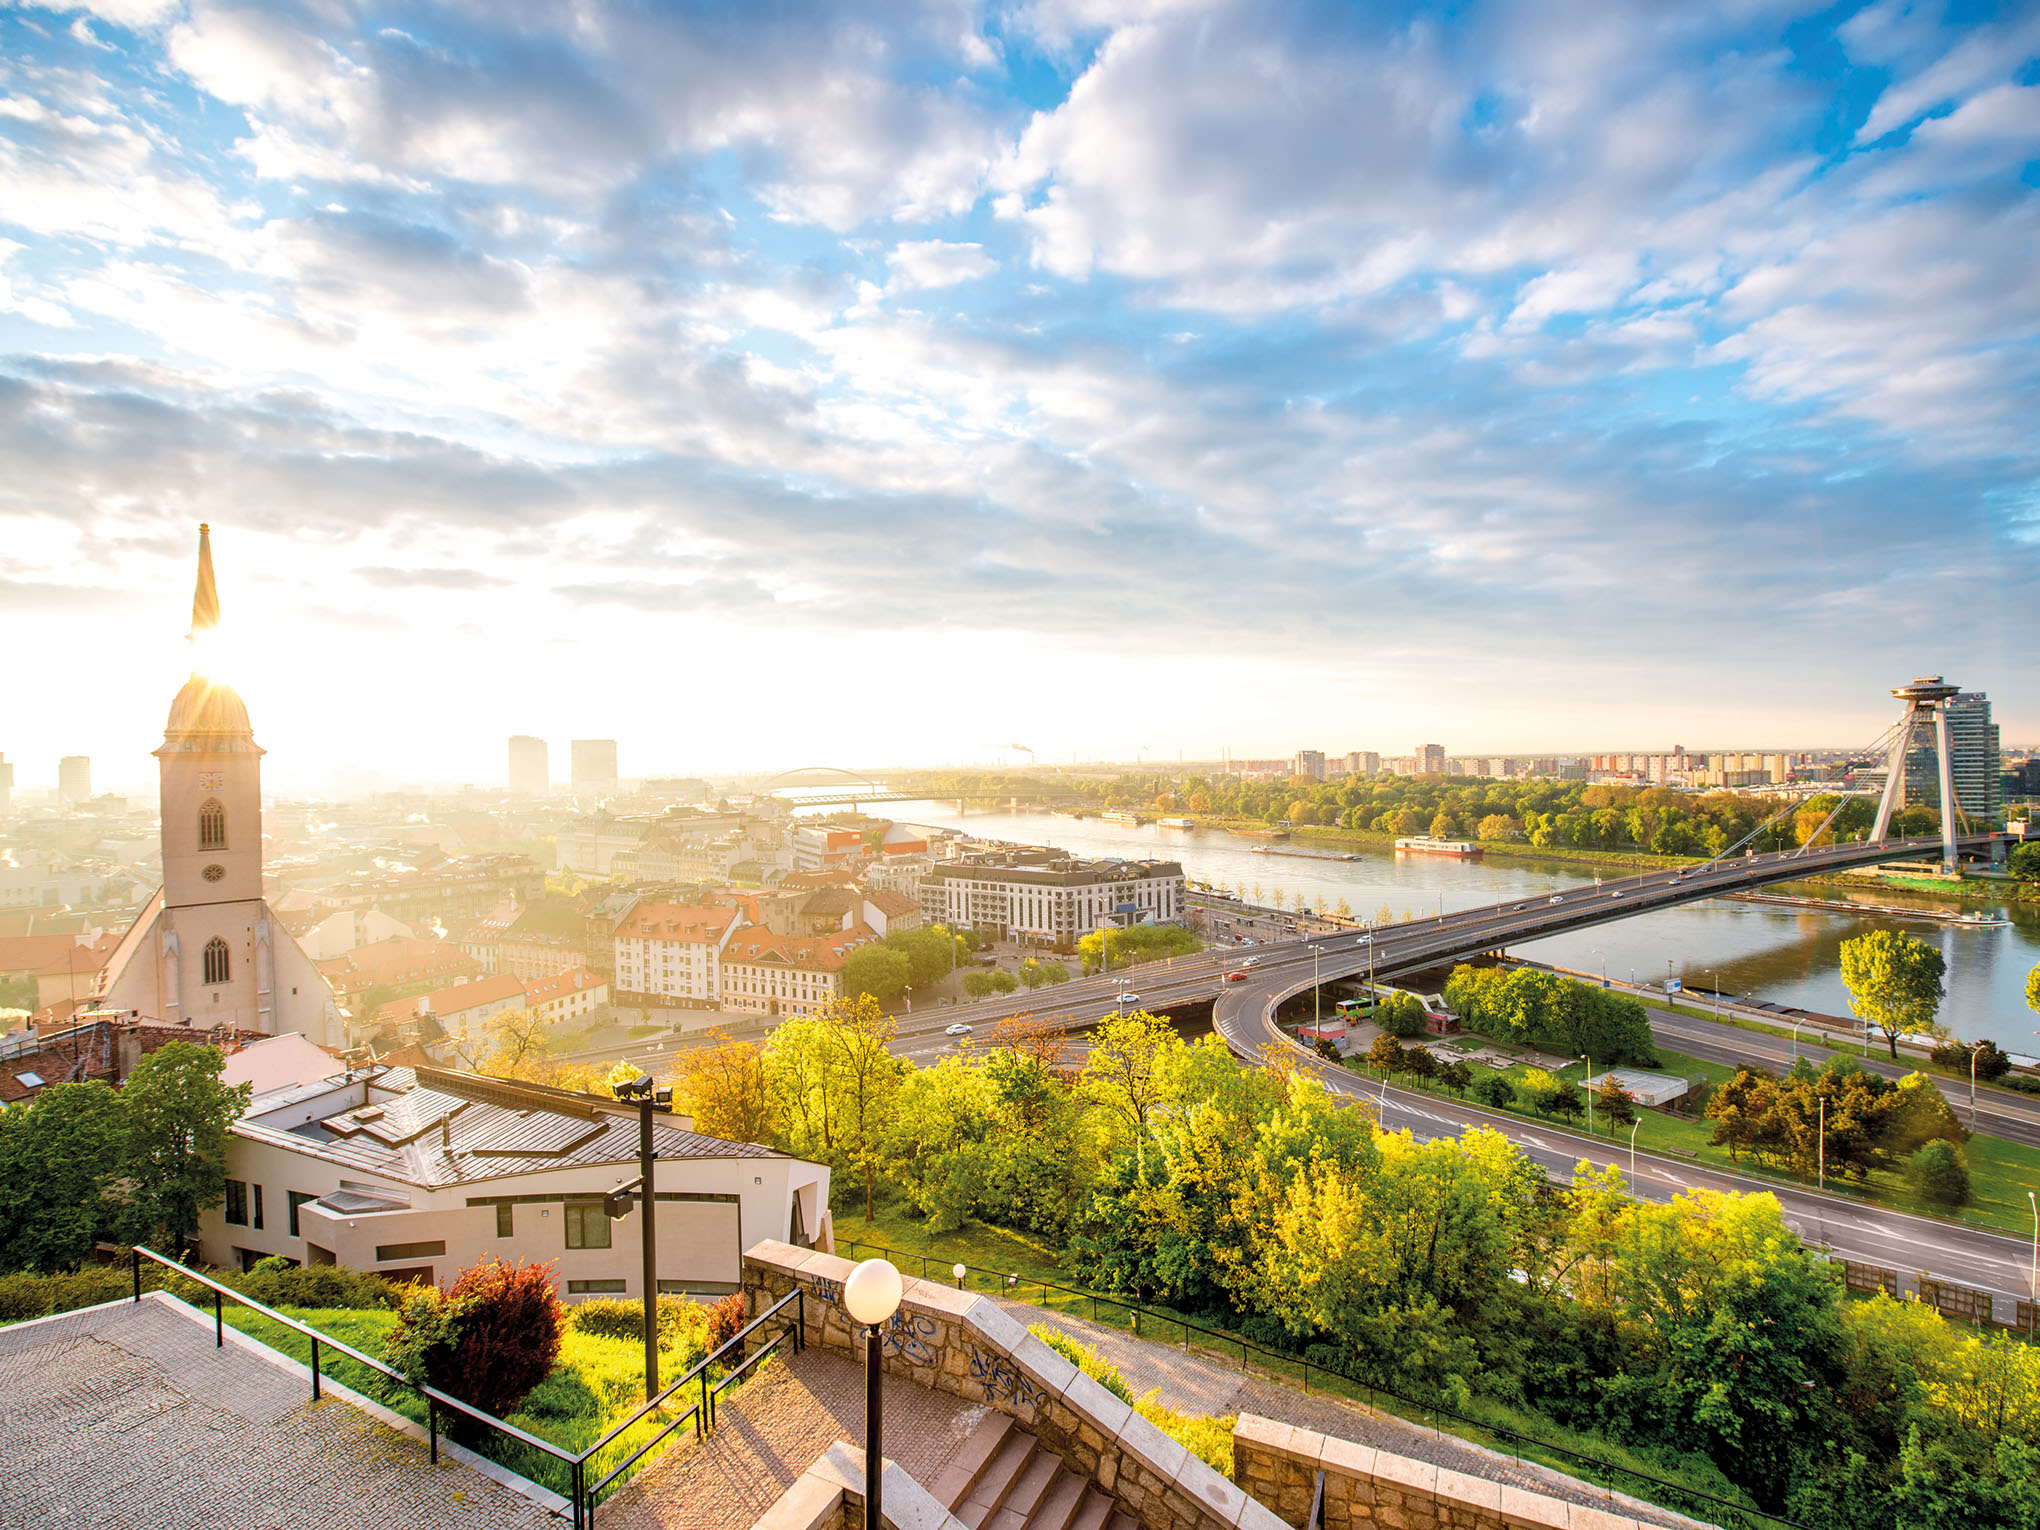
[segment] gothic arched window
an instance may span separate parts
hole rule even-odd
[[[227,846],[224,807],[217,798],[208,798],[200,807],[198,817],[198,844],[200,849],[221,849]]]
[[[222,938],[215,937],[206,944],[203,953],[203,981],[207,984],[222,984],[228,982],[230,975],[230,955],[228,946]]]

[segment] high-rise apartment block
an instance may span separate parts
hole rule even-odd
[[[1351,751],[1345,757],[1345,770],[1347,774],[1373,774],[1381,771],[1381,757],[1378,752],[1366,751]]]
[[[571,744],[571,779],[573,792],[578,795],[599,795],[614,792],[618,779],[617,745],[615,740],[574,740]]]
[[[13,784],[13,766],[5,761],[4,755],[0,755],[0,814],[6,814],[11,808],[11,792]]]
[[[1326,776],[1326,756],[1321,750],[1301,750],[1294,756],[1293,769],[1295,775],[1317,781],[1323,781]]]
[[[508,782],[511,795],[523,798],[541,798],[549,794],[550,785],[548,745],[542,738],[521,735],[511,737],[508,742]]]
[[[88,801],[92,794],[90,760],[87,756],[70,756],[61,758],[59,765],[59,798],[65,805],[74,806]]]
[[[1436,744],[1423,744],[1417,747],[1415,759],[1415,770],[1417,774],[1443,774],[1446,760],[1443,746]]]
[[[1992,720],[1990,702],[1983,692],[1967,692],[1955,694],[1942,703],[1947,722],[1951,773],[1956,800],[1963,813],[1978,830],[1994,826],[2002,804],[2000,729]],[[1928,728],[1917,729],[1905,761],[1905,802],[1940,807],[1940,796],[1934,740]]]

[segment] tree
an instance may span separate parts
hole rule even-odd
[[[1081,1074],[1087,1093],[1105,1107],[1122,1130],[1143,1132],[1162,1094],[1157,1072],[1161,1060],[1183,1044],[1167,1019],[1140,1010],[1107,1016],[1096,1028],[1089,1057]]]
[[[1907,1161],[1906,1174],[1909,1183],[1923,1198],[1943,1206],[1956,1207],[1966,1204],[1971,1198],[1970,1180],[1961,1156],[1950,1142],[1938,1138],[1926,1142],[1913,1153]]]
[[[1437,1077],[1441,1066],[1428,1049],[1422,1046],[1414,1046],[1404,1050],[1402,1067],[1405,1072],[1420,1080],[1428,1080]]]
[[[883,1005],[899,996],[910,985],[913,965],[907,955],[886,945],[873,943],[855,948],[845,956],[841,972],[841,981],[845,992],[854,995],[867,995]]]
[[[1516,1099],[1515,1087],[1508,1078],[1495,1072],[1474,1082],[1471,1091],[1475,1100],[1491,1109],[1499,1110],[1511,1107]]]
[[[124,1151],[126,1124],[122,1098],[104,1081],[53,1084],[39,1092],[29,1104],[0,1112],[0,1271],[31,1269],[46,1272],[74,1268],[88,1257],[99,1238],[113,1234],[121,1207],[111,1193]]]
[[[2040,882],[2040,842],[2031,842],[2018,845],[2011,851],[2007,861],[2007,870],[2012,876],[2021,880]]]
[[[1458,1096],[1464,1098],[1473,1081],[1472,1069],[1463,1061],[1455,1061],[1443,1066],[1439,1074],[1439,1081]]]
[[[550,1265],[509,1264],[487,1257],[465,1271],[445,1293],[428,1286],[416,1287],[399,1308],[398,1320],[385,1339],[385,1358],[414,1384],[428,1383],[500,1419],[510,1413],[554,1370],[566,1321]],[[450,1433],[473,1442],[483,1427],[456,1413],[445,1423]]]
[[[886,947],[907,957],[909,964],[909,987],[918,988],[947,976],[967,952],[967,944],[942,925],[895,932],[885,938]]]
[[[1551,1109],[1552,1103],[1559,1090],[1561,1081],[1549,1071],[1533,1067],[1526,1069],[1516,1088],[1516,1093],[1528,1107],[1539,1113],[1544,1113]]]
[[[1427,1028],[1427,1014],[1422,1002],[1407,992],[1397,992],[1378,1007],[1374,1018],[1383,1031],[1396,1037],[1409,1038],[1423,1035]]]
[[[1521,838],[1522,826],[1514,819],[1504,813],[1491,813],[1480,819],[1476,830],[1477,838],[1487,842],[1503,842]]]
[[[1556,1087],[1548,1097],[1547,1108],[1554,1114],[1570,1120],[1577,1120],[1584,1114],[1585,1100],[1583,1092],[1576,1083],[1569,1079],[1558,1079]]]
[[[2040,965],[2036,965],[2029,974],[2025,984],[2025,999],[2030,1009],[2040,1014]]]
[[[1841,974],[1855,1013],[1869,1025],[1874,1025],[1885,1034],[1893,1061],[1901,1038],[1931,1032],[1942,993],[1941,982],[1946,967],[1942,953],[1913,937],[1895,931],[1879,930],[1841,943]]]
[[[1386,1075],[1399,1071],[1403,1065],[1404,1050],[1394,1036],[1385,1033],[1376,1037],[1370,1046],[1367,1056],[1368,1063]]]
[[[121,1094],[127,1128],[120,1169],[129,1182],[128,1227],[133,1241],[169,1240],[174,1255],[186,1238],[196,1235],[200,1214],[224,1200],[229,1133],[252,1099],[253,1085],[246,1082],[230,1087],[222,1083],[223,1056],[217,1048],[177,1040],[143,1057],[134,1067]]]
[[[997,994],[1013,993],[1019,987],[1019,981],[1010,973],[1000,970],[980,970],[966,972],[963,983],[966,994],[973,999],[982,999]]]
[[[1067,1052],[1067,1023],[1053,1018],[1015,1015],[999,1021],[990,1034],[990,1046],[995,1051],[1009,1051],[1028,1058],[1045,1070],[1053,1071],[1063,1065]]]
[[[1636,1119],[1634,1097],[1623,1088],[1614,1073],[1605,1073],[1600,1086],[1596,1091],[1596,1106],[1613,1125],[1628,1126]]]
[[[676,1054],[676,1092],[693,1118],[696,1131],[730,1141],[766,1144],[773,1140],[776,1125],[764,1064],[764,1049],[760,1044],[737,1042],[720,1030],[712,1033],[713,1044]]]
[[[33,975],[18,978],[0,979],[0,1010],[18,1010],[31,1013],[38,1008],[38,983]]]

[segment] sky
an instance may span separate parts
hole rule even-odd
[[[275,786],[313,790],[345,773],[500,783],[507,734],[546,736],[563,777],[569,738],[616,737],[624,775],[912,762],[1279,756],[1299,749],[1473,752],[1868,744],[1894,714],[1889,687],[1931,671],[1991,694],[2008,743],[2040,738],[2040,5],[1542,2],[1311,6],[1159,0],[700,5],[598,0],[0,1],[0,747],[30,790],[82,752],[103,784],[147,782],[168,701],[182,677],[197,524],[211,523],[229,650]]]

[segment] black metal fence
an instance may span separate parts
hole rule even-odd
[[[806,1348],[805,1290],[797,1287],[581,1452],[575,1453],[483,1411],[431,1385],[411,1381],[386,1362],[245,1295],[211,1277],[149,1249],[137,1246],[132,1252],[134,1302],[143,1299],[143,1260],[153,1261],[212,1294],[216,1347],[224,1347],[224,1309],[228,1299],[309,1340],[311,1397],[319,1400],[330,1367],[324,1352],[331,1351],[423,1401],[430,1460],[439,1462],[443,1410],[479,1426],[495,1448],[484,1451],[491,1459],[567,1500],[572,1530],[592,1530],[597,1506],[650,1452],[691,1421],[697,1438],[714,1429],[717,1397],[766,1359],[790,1344],[796,1353]],[[691,1388],[696,1393],[625,1456],[591,1481],[592,1464],[642,1421]],[[752,1349],[750,1339],[789,1311],[774,1334]]]
[[[921,1255],[852,1240],[838,1247],[851,1258],[870,1256],[917,1263],[923,1279],[946,1280],[962,1289],[986,1289],[1015,1301],[1025,1301],[1030,1290],[1041,1295],[1040,1305],[1052,1311],[1088,1308],[1095,1322],[1113,1309],[1126,1315],[1132,1334],[1179,1344],[1186,1353],[1196,1350],[1229,1360],[1236,1349],[1241,1371],[1284,1384],[1299,1384],[1306,1394],[1316,1390],[1424,1422],[1440,1433],[1448,1420],[1463,1437],[1492,1440],[1520,1460],[1541,1454],[1573,1464],[1612,1492],[1617,1478],[1637,1488],[1639,1496],[1713,1519],[1727,1530],[1808,1530],[1804,1525],[1625,1465],[1460,1412],[1434,1400],[1415,1398],[1345,1363],[1335,1366],[1268,1348],[1254,1341],[1125,1299],[1012,1272],[999,1272],[962,1264],[964,1275],[956,1276],[957,1261],[946,1263]],[[1060,1308],[1051,1293],[1063,1298]]]

